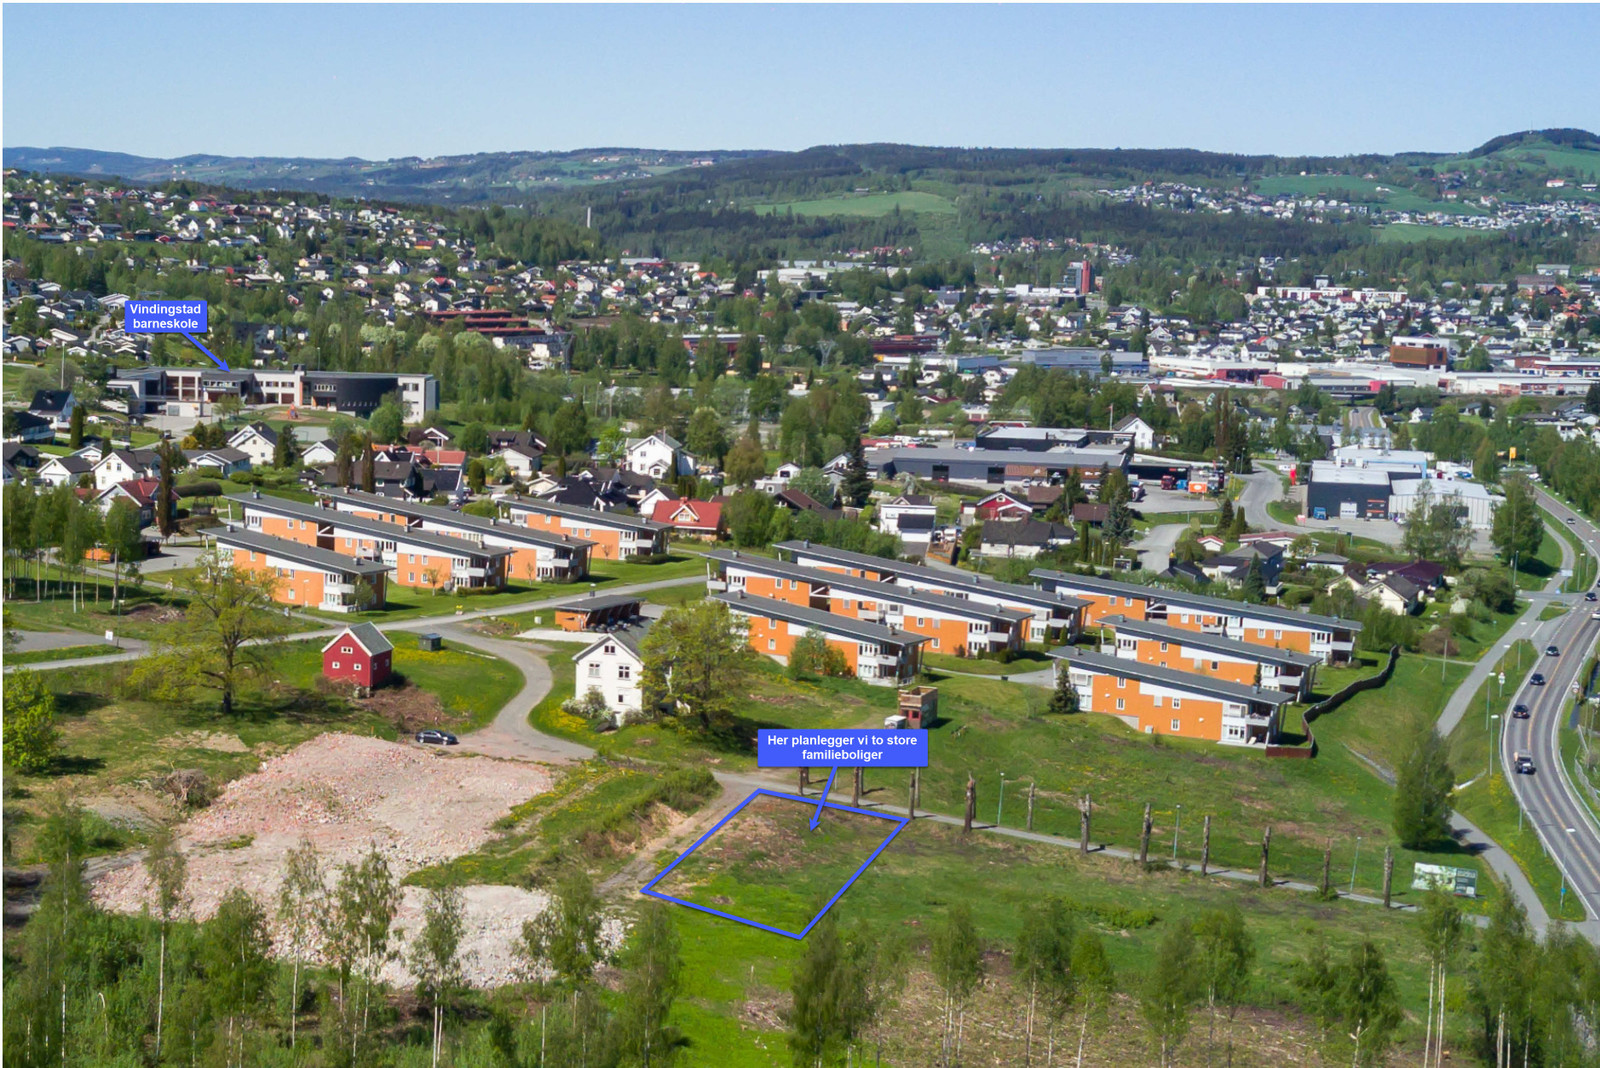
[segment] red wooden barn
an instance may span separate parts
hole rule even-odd
[[[375,688],[384,684],[391,675],[393,646],[373,624],[365,622],[347,628],[326,645],[322,651],[324,676],[332,680],[351,681],[368,688]]]

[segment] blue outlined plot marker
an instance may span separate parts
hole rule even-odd
[[[815,830],[820,820],[830,790],[838,769],[836,765],[830,771],[829,776],[810,822],[810,829]]]
[[[755,919],[694,902],[657,889],[658,885],[666,879],[696,851],[758,798],[766,797],[811,804],[811,798],[768,789],[757,789],[725,815],[670,864],[647,882],[640,890],[642,894],[659,900],[796,940],[803,940],[820,920],[867,870],[911,820],[905,816],[896,816],[835,801],[823,801],[825,807],[884,821],[893,827],[874,850],[800,930],[789,930],[761,922]]]
[[[225,371],[230,370],[227,364],[204,347],[197,339],[187,332],[182,332],[182,336],[184,336],[202,352],[207,356],[221,369]]]

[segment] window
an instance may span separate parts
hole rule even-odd
[[[1283,636],[1283,629],[1276,629],[1274,633],[1275,640],[1282,640]]]
[[[1186,624],[1190,623],[1190,613],[1185,612],[1180,614],[1180,619],[1181,623]]]
[[[331,667],[336,670],[341,668],[341,664],[339,661],[333,661]]]
[[[1163,707],[1164,703],[1164,696],[1159,694],[1153,696],[1153,706],[1157,708]]]
[[[1170,720],[1170,728],[1172,732],[1179,732],[1181,729],[1181,721],[1175,718]]]
[[[767,643],[769,651],[775,651],[776,647],[776,643],[775,639],[769,638]]]
[[[1164,653],[1168,651],[1169,642],[1163,641],[1159,643],[1160,645],[1160,652]]]
[[[603,654],[607,656],[615,655],[616,649],[615,644],[608,644],[603,647]]]
[[[1257,628],[1257,634],[1259,639],[1265,639],[1266,635],[1266,628]]]
[[[626,680],[631,679],[631,665],[625,664],[618,664],[617,674],[618,680]]]
[[[799,585],[798,580],[790,579],[789,582],[789,590],[797,590]]]
[[[1116,701],[1116,708],[1119,710],[1125,710],[1125,700],[1119,697]]]
[[[1216,660],[1211,660],[1211,671],[1218,671],[1220,668],[1220,662]]]
[[[926,617],[916,617],[916,625],[920,627],[926,626]]]
[[[1116,685],[1118,689],[1126,688],[1127,683],[1127,679],[1123,677],[1118,677]]]
[[[1181,698],[1174,697],[1172,701],[1172,705],[1175,710],[1181,708]]]
[[[353,654],[354,650],[352,646],[341,646],[340,651],[343,654]]]
[[[940,647],[939,639],[935,638],[932,643],[933,648],[937,651]]]
[[[593,678],[598,678],[601,674],[601,668],[599,663],[595,662],[591,662],[588,666],[588,677]]]

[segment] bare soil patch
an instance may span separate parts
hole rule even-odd
[[[259,771],[229,783],[215,803],[177,828],[177,844],[188,860],[187,912],[198,919],[209,918],[226,892],[239,885],[272,911],[287,852],[307,838],[318,848],[328,869],[357,859],[374,846],[385,856],[396,879],[425,866],[441,863],[479,848],[495,834],[491,826],[514,806],[550,788],[550,773],[537,765],[446,753],[370,738],[331,732],[266,761]],[[510,938],[545,905],[544,894],[507,887],[467,887],[468,947],[476,957],[470,980],[482,986],[511,978]],[[94,896],[105,908],[135,913],[154,901],[142,864],[107,873],[93,885]],[[423,891],[407,887],[397,925],[410,931],[420,928]],[[396,969],[391,981],[404,984],[407,978]]]

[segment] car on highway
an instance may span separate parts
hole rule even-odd
[[[1600,599],[1600,594],[1598,594],[1592,590],[1586,592],[1584,596],[1585,601],[1590,602],[1594,602]]]
[[[1552,644],[1547,646],[1545,651],[1545,655],[1554,657],[1560,655],[1559,649],[1556,645]]]
[[[1530,718],[1531,710],[1527,704],[1518,702],[1520,703],[1515,704],[1512,710],[1512,714],[1513,718],[1524,719]]]
[[[1544,686],[1546,681],[1542,673],[1533,673],[1529,680],[1530,685],[1539,686]]]
[[[458,738],[451,732],[435,729],[424,729],[416,733],[415,740],[420,744],[428,744],[449,746],[458,744]]]
[[[1600,620],[1600,611],[1596,611],[1591,614],[1591,620]]]
[[[1514,754],[1513,763],[1514,770],[1519,774],[1535,774],[1535,765],[1530,755],[1526,753],[1518,752]]]
[[[1564,521],[1568,524],[1575,524],[1575,517],[1569,517]]]

